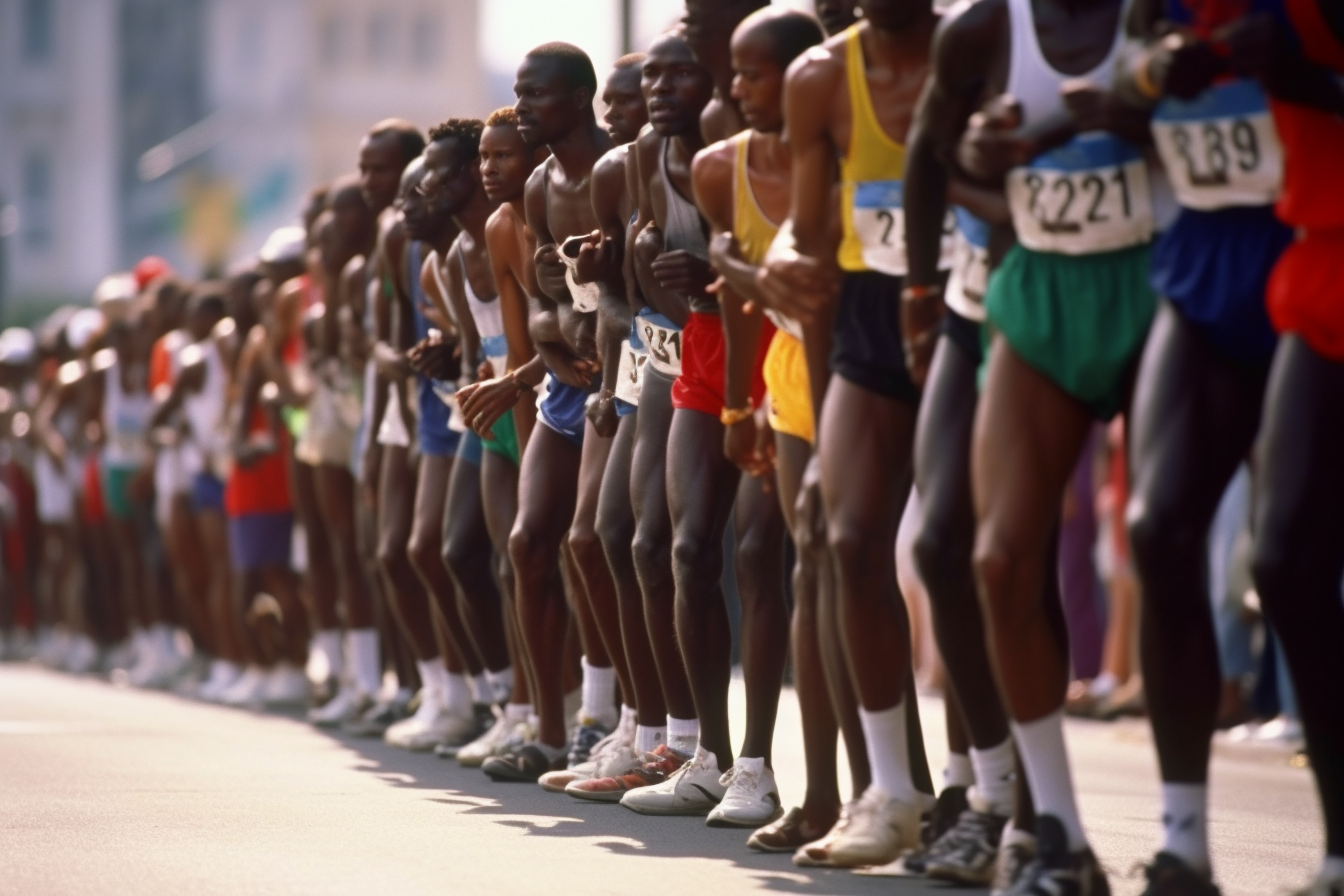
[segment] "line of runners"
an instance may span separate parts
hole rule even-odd
[[[1078,817],[1061,720],[1069,669],[1053,564],[1060,500],[1093,420],[1129,414],[1130,536],[1144,596],[1142,666],[1162,776],[1163,846],[1147,869],[1149,894],[1216,893],[1207,842],[1207,768],[1220,691],[1203,545],[1223,488],[1255,448],[1255,580],[1292,672],[1326,823],[1326,857],[1308,895],[1344,893],[1344,722],[1331,653],[1344,644],[1344,295],[1344,179],[1344,16],[1315,0],[978,0],[941,15],[919,0],[817,4],[821,20],[747,0],[688,0],[684,25],[616,63],[602,87],[584,51],[558,42],[533,49],[517,71],[515,106],[419,130],[403,121],[380,122],[359,145],[359,172],[313,192],[300,226],[283,228],[226,280],[187,285],[154,259],[102,283],[92,309],[64,309],[37,331],[0,335],[11,456],[32,469],[44,556],[32,571],[61,662],[81,672],[128,634],[130,683],[165,687],[183,672],[174,619],[212,661],[199,695],[234,705],[307,698],[310,641],[332,672],[309,717],[581,799],[753,829],[748,845],[801,863],[918,873],[1016,894],[1108,893]],[[948,673],[949,767],[935,799],[912,692],[909,627],[892,556],[904,514]],[[771,771],[771,740],[787,656],[804,716],[806,800],[784,812]],[[729,728],[730,630],[721,581],[734,563],[748,716],[739,742]],[[21,530],[5,551],[12,597],[28,557]],[[835,752],[843,734],[853,799],[842,799]]]

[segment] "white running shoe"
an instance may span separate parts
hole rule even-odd
[[[893,861],[905,850],[917,847],[920,842],[920,811],[917,805],[896,800],[876,786],[870,786],[852,808],[847,825],[829,845],[829,860],[834,867],[854,867],[868,865],[883,865]]]
[[[509,720],[502,712],[496,711],[494,723],[480,737],[458,750],[455,757],[460,764],[466,767],[478,767],[488,758],[501,754],[509,748],[518,724]],[[518,739],[519,744],[525,741]]]
[[[727,788],[721,801],[709,813],[706,824],[713,827],[759,827],[772,822],[783,815],[783,811],[773,771],[765,766],[764,759],[739,757],[731,768],[721,777],[720,782]]]
[[[218,702],[226,690],[236,682],[243,673],[242,669],[230,661],[217,659],[211,662],[209,677],[202,683],[197,693],[198,698],[211,702]]]
[[[226,705],[243,707],[258,705],[262,703],[267,681],[267,671],[255,665],[247,667],[236,681],[221,693],[219,701]]]
[[[717,756],[698,746],[693,758],[661,783],[628,791],[621,799],[622,805],[640,814],[667,816],[679,815],[694,816],[705,816],[722,800],[727,788],[720,780],[723,776],[717,765]]]
[[[99,658],[99,649],[92,639],[85,635],[80,634],[73,637],[70,648],[67,653],[64,660],[64,667],[67,672],[79,675],[88,674],[96,668]]]
[[[320,706],[315,707],[308,712],[307,718],[310,723],[318,727],[337,727],[355,718],[362,709],[362,702],[353,687],[343,685],[332,698]]]
[[[477,723],[471,715],[461,715],[439,706],[433,700],[424,700],[415,715],[390,726],[384,736],[384,741],[390,745],[417,752],[432,750],[441,743],[469,741],[478,733]]]
[[[301,670],[288,663],[280,663],[268,673],[266,687],[263,694],[263,701],[268,705],[306,705],[310,695],[310,683],[305,673]]]

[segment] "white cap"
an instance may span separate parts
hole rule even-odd
[[[0,333],[0,364],[16,366],[24,366],[31,363],[35,359],[37,346],[34,334],[29,329],[16,327],[6,329]]]
[[[272,232],[263,245],[259,253],[259,260],[264,263],[280,263],[297,262],[303,260],[306,247],[306,234],[303,228],[298,226],[287,226],[279,228]]]
[[[77,352],[82,351],[92,337],[104,325],[104,314],[95,308],[82,308],[75,312],[66,324],[65,331],[66,340],[72,350]]]
[[[103,278],[94,293],[94,304],[109,321],[123,320],[129,316],[132,304],[140,294],[133,273],[118,273]]]

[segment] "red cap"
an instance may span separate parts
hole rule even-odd
[[[138,289],[143,290],[148,284],[162,276],[172,274],[173,270],[170,264],[163,258],[156,256],[149,256],[140,260],[133,269],[133,273]]]

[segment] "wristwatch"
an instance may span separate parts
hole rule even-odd
[[[750,404],[741,408],[722,408],[720,414],[720,423],[725,426],[730,426],[749,418],[754,414],[754,408]]]

